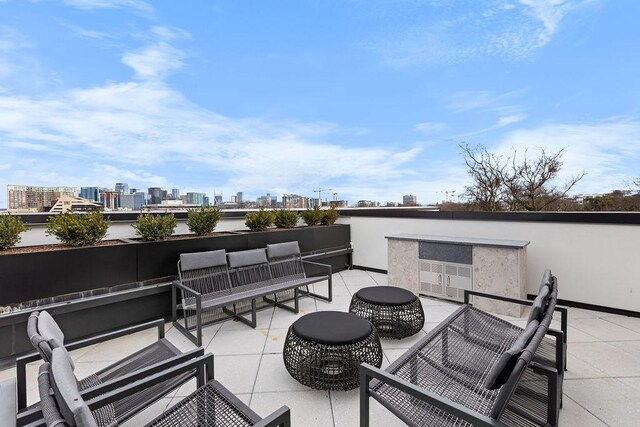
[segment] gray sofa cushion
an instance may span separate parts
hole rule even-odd
[[[506,383],[521,353],[526,347],[528,343],[535,333],[539,325],[538,321],[534,321],[527,324],[526,328],[524,329],[513,343],[498,359],[491,368],[484,382],[485,389],[493,390],[499,388]]]
[[[28,321],[28,330],[30,341],[39,352],[45,361],[51,361],[51,352],[53,348],[61,348],[68,356],[68,352],[64,346],[64,335],[57,323],[47,311],[33,312]],[[69,358],[72,368],[75,367],[72,360]]]
[[[61,348],[55,348],[52,353],[51,371],[52,385],[56,396],[56,400],[61,413],[70,426],[98,427],[87,405],[82,398],[79,393],[77,380],[74,374],[68,355]]]
[[[187,271],[226,265],[226,253],[224,249],[220,250],[192,253],[180,254],[180,267],[182,271]]]
[[[531,307],[530,312],[528,319],[528,323],[529,323],[535,320],[539,321],[542,314],[547,304],[550,290],[548,286],[543,286],[538,295],[535,299]]]
[[[267,254],[269,259],[279,258],[300,255],[300,251],[299,246],[297,241],[288,242],[275,244],[271,244],[267,245]]]
[[[265,249],[261,248],[259,249],[247,250],[243,251],[233,252],[228,254],[229,265],[231,268],[235,268],[249,266],[259,264],[267,263],[267,258]]]

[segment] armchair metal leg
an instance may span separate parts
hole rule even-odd
[[[370,379],[365,370],[361,366],[360,368],[360,408],[360,427],[369,427],[369,381]]]

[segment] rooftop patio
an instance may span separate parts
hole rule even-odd
[[[239,322],[229,321],[205,327],[203,331],[203,348],[215,355],[215,376],[260,415],[266,415],[284,404],[290,406],[293,425],[314,426],[357,426],[359,419],[358,389],[347,392],[329,392],[312,390],[293,379],[286,370],[282,358],[283,346],[287,330],[293,321],[308,313],[323,310],[347,311],[352,294],[364,287],[387,284],[387,275],[361,270],[347,270],[333,275],[334,301],[329,303],[309,298],[301,299],[299,315],[273,307],[259,312],[255,330]],[[560,413],[560,424],[565,425],[595,426],[600,425],[636,425],[640,412],[640,318],[570,308],[568,324],[568,370],[565,375],[563,408]],[[78,377],[84,377],[157,340],[156,330],[151,329],[72,352]],[[381,339],[384,355],[383,368],[393,361],[458,307],[455,303],[422,297],[426,320],[423,332],[403,340]],[[192,381],[167,395],[149,408],[128,421],[125,425],[136,426],[150,420],[194,390],[196,384]],[[405,425],[372,399],[371,416],[372,425]],[[168,322],[166,337],[182,351],[196,347]],[[28,365],[29,403],[37,401],[36,365]],[[15,376],[15,368],[0,371],[0,380]],[[505,318],[520,326],[525,326],[525,318]]]

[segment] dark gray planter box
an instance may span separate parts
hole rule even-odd
[[[48,297],[62,300],[46,307],[61,324],[67,339],[74,339],[161,317],[169,318],[171,310],[171,292],[168,284],[142,286],[143,282],[175,276],[179,254],[209,250],[225,249],[229,252],[263,247],[269,244],[297,240],[303,252],[321,254],[324,250],[350,246],[350,225],[334,225],[259,232],[246,232],[206,237],[152,242],[126,243],[118,245],[71,249],[0,256],[0,306],[38,299],[51,303]],[[31,350],[26,334],[26,321],[31,309],[11,314],[0,314],[0,343],[0,360]],[[312,256],[308,259],[332,265],[334,272],[349,267],[349,254]],[[81,292],[85,298],[63,301],[60,295]],[[130,289],[124,291],[118,290],[126,283]]]

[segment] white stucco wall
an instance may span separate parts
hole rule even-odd
[[[387,242],[384,236],[400,233],[407,233],[520,240],[527,240],[531,242],[527,249],[527,289],[529,293],[536,293],[543,270],[549,267],[559,280],[559,298],[581,302],[636,311],[640,311],[640,226],[632,225],[592,224],[536,222],[481,221],[360,217],[340,218],[341,223],[350,223],[355,265],[387,270]]]

